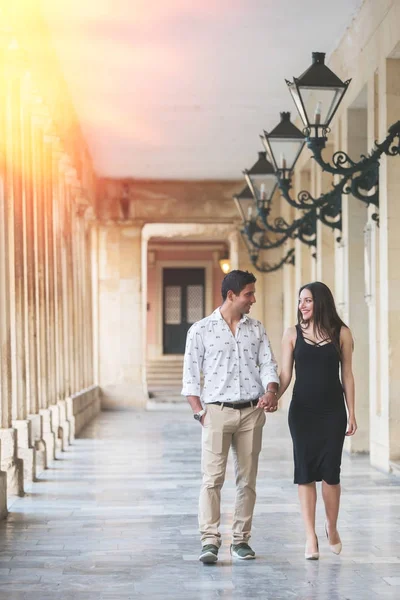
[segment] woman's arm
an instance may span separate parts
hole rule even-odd
[[[352,368],[353,338],[350,329],[346,327],[342,327],[340,332],[341,360],[341,376],[348,413],[348,428],[346,434],[347,436],[354,435],[357,429],[357,425],[355,415],[355,386]]]
[[[294,361],[293,353],[296,339],[296,327],[290,327],[285,331],[282,339],[281,368],[279,376],[280,382],[278,397],[280,398],[286,391],[291,381]]]

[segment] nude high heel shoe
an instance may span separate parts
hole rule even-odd
[[[326,535],[329,545],[331,552],[335,554],[335,555],[339,555],[341,553],[342,549],[342,542],[340,542],[336,544],[330,544],[329,542],[329,538],[326,521],[325,523],[325,531]]]
[[[310,560],[318,560],[319,558],[319,548],[318,539],[316,535],[317,547],[317,552],[309,553],[307,548],[307,544],[306,542],[305,549],[305,559]]]

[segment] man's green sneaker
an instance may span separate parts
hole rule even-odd
[[[243,542],[238,544],[232,544],[230,548],[231,553],[232,557],[243,560],[255,559],[255,553],[248,544]]]
[[[199,557],[199,560],[204,563],[213,563],[217,562],[218,558],[218,547],[215,545],[211,544],[207,544],[202,547],[202,549],[201,553]]]

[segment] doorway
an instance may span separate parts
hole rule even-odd
[[[205,316],[205,268],[163,268],[163,354],[184,354],[187,333],[191,325]]]

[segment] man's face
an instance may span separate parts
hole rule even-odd
[[[235,307],[243,314],[249,313],[252,306],[256,301],[255,294],[255,283],[245,285],[247,286],[242,290],[238,296],[232,293],[232,301]]]

